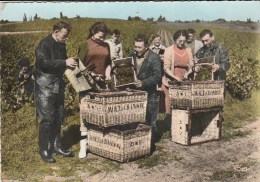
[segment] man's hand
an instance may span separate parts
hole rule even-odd
[[[214,71],[212,72],[215,72],[219,70],[219,65],[217,64],[213,64],[212,70]]]
[[[78,64],[75,58],[71,57],[72,58],[68,58],[66,61],[66,66],[68,66],[72,68],[76,67],[77,65],[78,67]]]
[[[105,81],[102,79],[102,75],[98,74],[96,74],[93,72],[91,72],[91,76],[96,80],[94,81]]]
[[[137,80],[135,83],[135,86],[138,88],[142,87],[143,85],[141,80]]]

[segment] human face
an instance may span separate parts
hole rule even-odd
[[[134,49],[135,50],[138,57],[140,57],[144,55],[147,49],[144,43],[145,42],[135,42]]]
[[[154,40],[154,46],[159,47],[160,45],[161,40],[160,37],[156,37]]]
[[[213,37],[208,34],[205,35],[205,36],[201,38],[202,42],[204,46],[209,47],[212,45],[213,41]]]
[[[181,35],[181,37],[180,35],[176,41],[176,46],[179,48],[184,48],[186,41],[186,37]]]
[[[23,72],[26,73],[27,72],[29,68],[27,66],[23,66],[25,67],[22,67]]]
[[[105,37],[105,34],[103,32],[99,31],[99,32],[93,35],[93,39],[96,40],[102,40],[103,41]]]
[[[52,37],[57,41],[55,42],[64,43],[68,40],[69,33],[70,33],[67,29],[63,28],[61,30],[57,30],[54,32],[54,36]]]
[[[189,33],[188,36],[187,42],[190,43],[194,41],[195,35],[196,34]]]
[[[112,38],[114,42],[119,42],[120,39],[120,35],[116,35],[114,34],[113,33]]]

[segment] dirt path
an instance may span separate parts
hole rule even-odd
[[[81,175],[82,179],[86,179],[83,181],[111,182],[109,181],[118,182],[133,182],[131,181],[140,182],[151,182],[149,181],[158,182],[177,182],[206,181],[210,181],[215,175],[215,179],[221,179],[218,181],[231,181],[258,182],[260,179],[260,151],[259,153],[260,145],[260,118],[255,122],[246,126],[243,130],[251,130],[252,134],[245,137],[235,139],[227,142],[219,141],[212,142],[191,146],[183,146],[173,143],[169,139],[165,139],[157,145],[163,150],[168,152],[169,157],[175,158],[175,160],[169,160],[166,165],[159,165],[149,169],[140,169],[134,162],[122,165],[123,170],[111,173],[101,173],[94,176],[85,173]]]

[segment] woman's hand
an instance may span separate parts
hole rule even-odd
[[[174,76],[176,77],[173,78],[179,82],[182,82],[182,79],[178,77]]]

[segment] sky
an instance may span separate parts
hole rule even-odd
[[[21,1],[20,3],[12,2],[0,1],[0,19],[12,21],[23,21],[24,12],[28,19],[37,13],[38,17],[49,19],[54,17],[59,18],[61,11],[64,17],[72,18],[78,15],[81,17],[102,18],[113,18],[126,20],[130,16],[135,16],[137,15],[144,19],[151,18],[157,19],[160,15],[166,18],[166,20],[171,21],[179,20],[184,21],[196,20],[198,19],[206,21],[210,21],[222,18],[228,21],[233,20],[238,20],[245,21],[250,17],[252,21],[256,21],[260,20],[260,1],[218,1],[216,2],[204,1],[176,2],[178,1],[158,2],[149,1],[147,2],[83,2],[46,2],[42,1],[36,2],[29,2]]]

